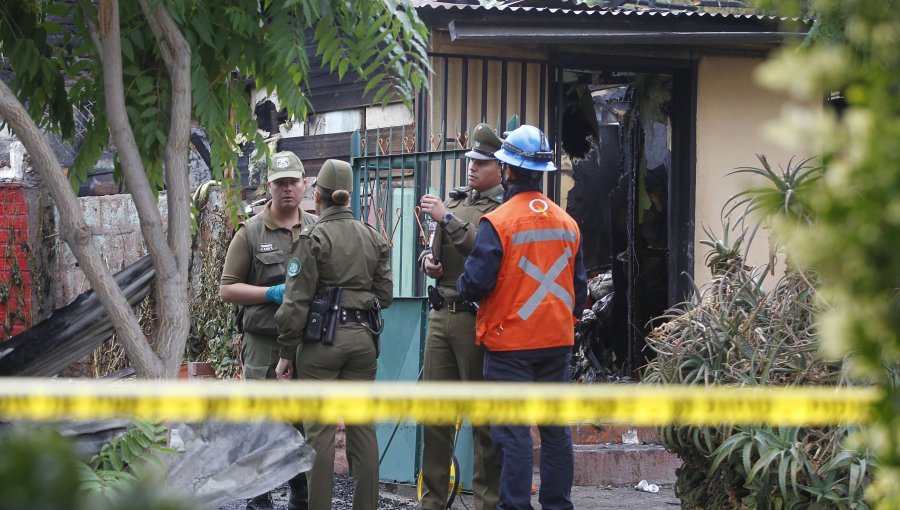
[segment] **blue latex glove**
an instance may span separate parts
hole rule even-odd
[[[282,304],[284,295],[285,288],[285,284],[284,283],[267,288],[266,293],[266,301],[277,304]]]

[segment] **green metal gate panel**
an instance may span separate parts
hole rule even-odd
[[[426,302],[425,298],[395,297],[390,308],[384,310],[384,330],[381,336],[381,352],[378,360],[377,381],[415,381],[419,379],[422,364],[426,324],[425,318]],[[404,483],[415,483],[420,463],[421,445],[421,426],[402,421],[401,423],[378,423],[376,428],[380,457],[380,476],[382,480]]]
[[[427,191],[439,196],[445,196],[448,190],[465,182],[467,164],[464,154],[469,148],[471,123],[465,122],[454,130],[456,137],[448,136],[448,126],[444,123],[440,132],[430,131],[424,121],[426,116],[418,115],[415,134],[406,128],[356,132],[351,136],[351,163],[354,173],[351,208],[356,218],[368,224],[384,235],[392,247],[391,263],[394,285],[394,302],[385,312],[385,330],[382,335],[382,348],[378,363],[377,381],[420,380],[427,325],[427,302],[424,297],[426,284],[431,282],[416,268],[416,261],[433,227],[426,216],[417,209],[418,199]],[[376,429],[380,455],[380,476],[382,480],[414,484],[421,468],[422,426],[408,423],[378,423]],[[471,426],[466,421],[458,433],[456,452],[460,467],[460,479],[464,489],[471,490],[473,463]],[[507,123],[507,129],[514,129],[519,123],[519,115],[513,115]],[[428,104],[423,96],[421,104]],[[504,109],[500,118],[506,117]]]

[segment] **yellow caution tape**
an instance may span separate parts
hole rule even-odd
[[[129,416],[150,419],[195,422],[209,419],[239,422],[265,420],[297,422],[305,419],[319,422],[356,424],[402,420],[451,425],[460,415],[474,424],[538,424],[557,425],[585,422],[619,422],[637,425],[691,424],[696,425],[732,424],[819,425],[868,422],[871,406],[881,395],[875,388],[857,389],[820,387],[710,388],[682,386],[491,383],[426,383],[404,382],[354,383],[345,382],[213,381],[145,381],[50,380],[3,378],[0,390],[0,420],[98,419]]]

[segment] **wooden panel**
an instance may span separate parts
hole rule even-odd
[[[279,141],[278,146],[279,151],[287,150],[295,153],[307,167],[307,161],[322,160],[333,158],[349,161],[351,132],[284,138]],[[392,154],[411,152],[415,149],[413,135],[415,131],[413,125],[366,132],[366,149],[362,152],[366,155],[381,155],[385,152]],[[379,146],[379,137],[381,142]]]
[[[306,160],[337,158],[346,160],[350,153],[350,139],[352,132],[315,135],[301,137],[283,138],[278,143],[278,151],[290,151],[294,153],[306,164]]]
[[[309,86],[307,92],[315,112],[320,113],[330,111],[367,106],[372,105],[372,97],[377,88],[368,94],[363,94],[366,84],[352,69],[348,69],[343,79],[339,79],[336,71],[332,75],[327,66],[322,68],[322,57],[316,55],[317,47],[312,38],[312,30],[306,30],[306,50],[309,60]],[[372,74],[378,74],[378,70]]]

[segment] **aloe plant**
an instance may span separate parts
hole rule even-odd
[[[841,361],[826,360],[821,353],[815,317],[825,306],[817,295],[815,274],[790,266],[782,277],[768,285],[769,266],[753,268],[745,265],[743,255],[760,224],[777,215],[791,215],[807,223],[816,221],[804,204],[806,186],[822,174],[808,159],[790,163],[780,172],[773,171],[764,157],[760,157],[763,168],[742,168],[735,171],[764,177],[767,185],[737,194],[722,210],[725,233],[716,237],[710,228],[704,228],[709,238],[701,243],[711,248],[705,260],[713,275],[712,281],[695,291],[691,299],[668,311],[648,337],[648,346],[658,354],[646,368],[645,383],[757,386],[823,385],[836,386],[852,384]],[[869,508],[861,495],[871,480],[874,460],[866,449],[850,448],[848,439],[857,430],[853,427],[794,427],[738,426],[726,424],[715,427],[667,426],[657,432],[663,444],[683,459],[675,488],[684,508],[722,509]]]

